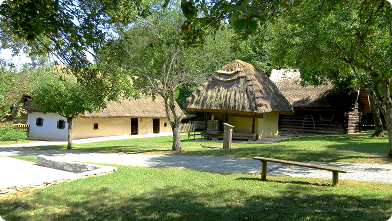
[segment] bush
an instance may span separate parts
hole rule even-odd
[[[26,140],[27,138],[27,133],[23,131],[16,129],[13,128],[13,126],[12,122],[0,126],[0,140],[5,141],[15,141]]]

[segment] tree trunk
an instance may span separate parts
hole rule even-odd
[[[373,93],[370,92],[369,95],[370,103],[370,107],[372,112],[373,120],[375,127],[375,131],[372,137],[385,137],[383,130],[383,124],[381,118],[380,110],[376,103],[375,97]]]
[[[71,117],[67,117],[68,130],[67,131],[67,141],[68,139],[67,149],[70,150],[72,149],[72,126],[73,118]]]
[[[387,130],[388,132],[389,148],[389,152],[388,156],[392,158],[392,107],[390,107],[386,109],[384,115],[386,123]]]
[[[174,127],[172,127],[173,135],[173,141],[172,150],[175,151],[180,151],[182,150],[181,143],[180,128],[180,124],[175,122]]]
[[[173,137],[173,141],[172,150],[175,151],[180,151],[182,150],[181,143],[180,129],[182,116],[181,117],[181,112],[180,114],[176,113],[176,103],[174,94],[174,90],[175,89],[171,88],[169,96],[168,97],[165,93],[161,93],[161,95],[164,99],[165,103],[165,107],[166,115],[169,121],[170,125],[172,129]]]
[[[382,81],[376,82],[379,84],[375,84],[374,90],[375,94],[375,100],[377,105],[383,113],[388,134],[389,146],[389,151],[388,155],[392,158],[392,99],[390,91],[390,80],[392,79],[385,79]]]

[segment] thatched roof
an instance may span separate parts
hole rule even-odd
[[[144,97],[137,99],[129,98],[131,99],[125,99],[118,101],[113,101],[109,102],[106,108],[98,112],[94,112],[90,113],[87,112],[78,117],[85,118],[108,118],[123,117],[146,118],[166,118],[165,105],[163,98],[159,96],[157,96],[154,101],[151,97]],[[193,116],[183,112],[177,105],[177,113],[179,114],[183,113],[185,114],[184,118],[188,118]]]
[[[288,101],[279,91],[272,81],[266,75],[262,73],[250,64],[239,60],[236,60],[224,66],[214,74],[211,80],[202,85],[188,98],[185,105],[186,109],[192,111],[215,112],[223,112],[237,114],[254,115],[273,112],[282,113],[292,113],[293,109]]]
[[[296,110],[301,109],[319,109],[342,110],[350,110],[354,108],[357,100],[358,92],[352,90],[348,90],[344,92],[339,91],[335,90],[333,85],[329,83],[317,86],[307,85],[309,86],[302,86],[301,81],[300,72],[293,70],[273,70],[270,78]]]
[[[98,112],[91,112],[93,113],[86,112],[82,115],[77,116],[80,118],[114,118],[123,117],[146,118],[166,118],[165,105],[163,98],[159,96],[157,96],[154,101],[151,97],[144,97],[137,99],[131,98],[127,99],[123,99],[119,101],[112,101],[108,103],[107,107]],[[26,100],[31,96],[24,94],[22,97],[20,102],[25,104],[23,108],[31,112],[40,111],[34,107],[30,106]],[[181,110],[176,103],[176,110],[178,114],[184,114],[184,118],[191,118],[195,116]]]

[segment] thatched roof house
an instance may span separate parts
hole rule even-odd
[[[206,117],[210,124],[207,131],[221,131],[221,123],[228,123],[235,126],[234,133],[241,134],[251,134],[252,139],[274,136],[277,135],[277,127],[278,117],[280,113],[291,114],[293,110],[290,104],[270,79],[250,64],[240,60],[236,60],[224,66],[214,74],[210,80],[199,87],[187,100],[185,106],[187,110],[204,112],[208,115]],[[218,132],[213,133],[220,134]]]
[[[300,72],[293,70],[273,70],[270,78],[292,105],[295,111],[295,115],[282,115],[280,118],[280,131],[294,132],[328,133],[337,134],[341,134],[359,132],[361,128],[360,120],[362,111],[369,112],[369,102],[367,98],[367,94],[362,90],[355,91],[348,89],[344,91],[336,90],[331,83],[327,83],[317,86],[308,85],[304,87],[301,83]]]
[[[213,75],[212,79],[201,86],[187,98],[186,109],[190,111],[219,112],[242,114],[255,116],[267,113],[292,113],[293,109],[288,101],[279,91],[272,81],[264,74],[259,71],[251,64],[238,60],[236,60],[224,66]]]

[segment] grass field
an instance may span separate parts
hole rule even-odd
[[[119,170],[109,174],[71,181],[42,189],[31,190],[9,194],[0,195],[0,215],[6,220],[149,220],[215,220],[220,221],[245,220],[388,220],[392,214],[392,184],[386,183],[364,182],[341,180],[339,188],[326,185],[330,180],[312,178],[268,177],[268,182],[260,181],[260,175],[214,173],[175,168],[149,168],[125,166],[118,166]],[[201,146],[216,146],[222,144],[213,142],[188,141],[183,137],[183,152],[171,152],[171,137],[162,137],[111,141],[74,145],[74,151],[122,153],[167,154],[217,156],[249,158],[255,156],[262,156],[303,161],[355,162],[372,163],[392,163],[388,156],[388,139],[372,139],[367,135],[302,135],[284,142],[269,144],[257,144],[233,143],[234,149],[227,150],[214,148],[206,148]],[[35,149],[52,150],[66,150],[66,145],[35,147]],[[36,161],[31,157],[15,157],[23,160]]]
[[[269,144],[258,144],[236,143],[231,144],[236,148],[230,149],[206,148],[205,147],[221,145],[221,143],[213,142],[203,142],[195,140],[187,140],[186,135],[182,136],[183,140],[182,145],[184,150],[180,152],[171,151],[172,136],[111,141],[82,144],[73,144],[73,151],[123,153],[164,154],[188,155],[229,157],[242,158],[250,158],[256,156],[261,156],[291,160],[302,161],[331,162],[373,163],[386,163],[391,164],[392,160],[387,155],[389,151],[388,140],[385,138],[370,138],[368,133],[361,135],[301,135],[293,138],[287,141]],[[66,145],[59,145],[57,146],[50,146],[34,147],[34,149],[49,150],[66,150]]]
[[[214,220],[221,221],[244,220],[387,220],[392,214],[392,189],[390,184],[349,181],[342,180],[339,188],[321,185],[325,180],[317,179],[278,177],[270,177],[270,182],[259,181],[259,175],[213,173],[173,168],[165,169],[119,166],[119,170],[110,174],[82,179],[28,192],[0,196],[0,214],[6,221],[17,220],[162,220]]]

